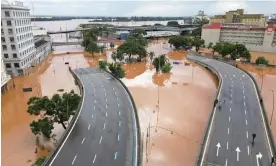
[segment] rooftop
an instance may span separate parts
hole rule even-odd
[[[19,9],[24,10],[31,10],[25,6],[24,6],[23,2],[17,1],[1,1],[1,9],[15,9],[19,10],[17,9],[21,10]]]

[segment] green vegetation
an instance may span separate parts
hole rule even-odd
[[[30,166],[42,166],[42,165],[46,159],[46,156],[42,156],[38,158],[37,158],[35,162],[36,163],[34,163]]]
[[[118,78],[122,78],[125,77],[125,72],[123,68],[121,67],[120,63],[116,63],[117,62],[113,63],[109,63],[108,65],[108,68],[112,74],[114,76]]]
[[[201,46],[202,48],[204,46],[205,48],[204,43],[205,41],[203,39],[197,38],[193,38],[192,45],[193,46],[197,47],[196,48],[197,53],[198,52]]]
[[[167,24],[167,26],[178,27],[179,27],[179,25],[178,21],[168,21]]]
[[[269,65],[269,61],[267,59],[266,60],[264,56],[260,56],[262,57],[258,57],[255,62],[257,62],[255,63],[259,65],[260,64],[266,65]]]
[[[68,121],[71,115],[74,115],[81,99],[81,97],[72,90],[70,93],[63,93],[62,95],[58,94],[54,94],[51,99],[46,96],[39,98],[41,97],[31,97],[28,102],[27,101],[28,107],[27,112],[31,115],[40,115],[40,119],[36,120],[33,120],[30,124],[31,129],[34,135],[41,134],[45,136],[46,138],[50,138],[52,133],[53,125],[56,122],[60,124],[62,124],[63,128],[66,129],[65,122],[69,122]]]
[[[114,43],[110,43],[110,47],[113,48],[115,47]]]
[[[99,53],[100,51],[100,47],[97,45],[98,44],[93,41],[90,41],[88,45],[87,46],[86,48],[85,46],[85,51],[86,51],[93,55],[94,57],[94,53]]]
[[[200,26],[196,29],[192,31],[192,36],[197,37],[195,38],[200,38],[201,36],[202,28],[204,24],[208,24],[209,22],[210,21],[204,18],[200,19],[198,18],[196,19],[195,19],[193,23],[195,24],[199,24]]]
[[[159,57],[155,57],[152,63],[156,70],[156,72],[159,72],[160,70],[164,73],[166,73],[171,72],[169,71],[173,68],[172,67],[167,58],[166,59],[166,54],[162,54],[162,55],[157,56]]]
[[[99,61],[99,68],[103,70],[106,70],[107,64],[107,62],[105,61]]]
[[[151,61],[152,61],[155,55],[155,53],[151,51],[151,52],[148,53],[149,56]]]
[[[135,30],[131,32],[129,37],[123,44],[118,47],[117,52],[118,54],[118,52],[124,56],[125,55],[129,56],[128,57],[129,62],[130,62],[133,55],[138,55],[138,59],[136,60],[140,61],[147,56],[147,53],[146,48],[148,44],[148,41],[142,36],[147,34],[146,33],[144,30],[139,29],[135,29]],[[122,58],[117,58],[120,59],[124,59]]]
[[[188,37],[180,36],[174,36],[170,38],[168,42],[170,44],[174,46],[176,50],[177,49],[181,49],[179,48],[186,46],[191,46],[192,44],[192,39]]]
[[[207,47],[209,49],[213,48],[213,44],[214,43],[210,42]]]
[[[230,55],[231,59],[233,60],[237,59],[241,57],[247,59],[249,62],[251,58],[251,57],[250,53],[245,46],[246,45],[235,43],[223,42],[219,42],[214,45],[213,48],[213,55],[215,51],[216,52],[217,52],[223,57],[227,56],[225,55]]]

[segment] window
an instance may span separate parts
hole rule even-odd
[[[14,37],[10,37],[10,42],[14,42]]]
[[[10,15],[9,11],[5,11],[5,15],[6,17],[10,17]]]
[[[15,53],[13,53],[13,58],[17,58],[17,54]]]
[[[13,30],[12,29],[8,29],[8,33],[11,34],[13,34]]]
[[[14,63],[14,67],[16,68],[19,68],[19,63]]]
[[[6,63],[6,68],[11,68],[11,64],[10,63]]]
[[[1,34],[4,35],[4,32],[2,28],[1,30]]]
[[[7,21],[7,26],[11,26],[12,25],[10,20]]]
[[[5,42],[5,38],[3,37],[1,37],[1,41],[4,42]]]
[[[4,58],[9,58],[8,54],[4,54]]]
[[[12,50],[15,50],[16,49],[15,45],[11,45]]]
[[[7,46],[6,45],[2,45],[3,50],[7,50]]]

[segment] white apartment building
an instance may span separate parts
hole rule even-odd
[[[23,3],[15,1],[16,2],[4,3],[1,4],[1,45],[2,43],[1,51],[2,56],[7,72],[8,73],[16,76],[25,74],[30,67],[34,65],[33,62],[36,52],[34,43],[32,30],[30,13],[28,8],[23,6]]]
[[[2,57],[1,55],[0,59],[1,57],[1,93],[5,92],[7,89],[7,84],[10,79],[11,79],[10,75],[7,74],[6,71]]]
[[[207,45],[211,42],[214,44],[218,42],[222,42],[239,43],[244,44],[247,48],[248,49],[252,51],[269,52],[276,52],[276,26],[272,24],[270,24],[266,27],[257,27],[248,25],[236,24],[211,23],[211,24],[203,26],[201,38],[205,40],[205,45]]]

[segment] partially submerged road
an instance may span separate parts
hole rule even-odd
[[[137,161],[137,150],[136,143],[137,139],[135,119],[133,116],[133,107],[129,96],[121,84],[115,79],[108,74],[94,68],[86,68],[82,69],[76,69],[74,71],[80,79],[84,88],[84,100],[82,104],[79,116],[75,124],[54,158],[49,165],[56,166],[68,165],[85,166],[105,166],[109,165],[116,166],[125,166],[136,165]]]
[[[221,108],[217,105],[214,111],[214,115],[211,120],[210,129],[207,136],[206,142],[204,146],[200,163],[200,166],[270,166],[272,151],[271,146],[273,146],[270,141],[268,135],[264,122],[264,118],[259,101],[258,94],[252,79],[244,72],[232,66],[215,60],[188,55],[188,58],[197,62],[200,62],[211,67],[218,72],[222,80],[221,88],[218,93],[218,100],[221,101]],[[257,134],[253,145],[252,143],[252,134]]]

